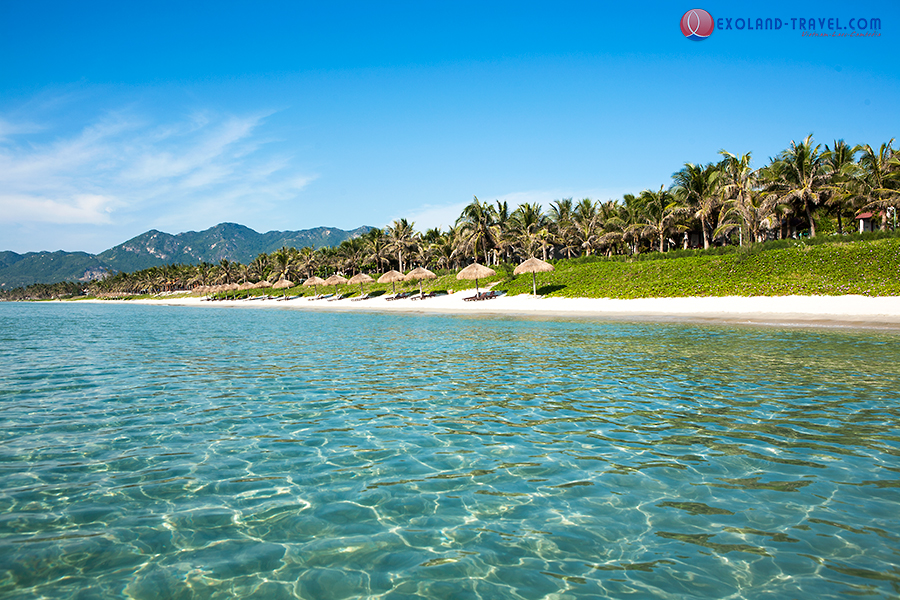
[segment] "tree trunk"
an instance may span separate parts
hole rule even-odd
[[[806,211],[807,217],[809,221],[810,227],[810,238],[814,238],[816,236],[815,225],[808,203],[806,206]]]
[[[701,216],[701,223],[702,233],[703,237],[704,249],[709,249],[709,241],[707,233],[707,229],[706,218],[703,216]]]

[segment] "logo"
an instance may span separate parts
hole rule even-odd
[[[714,29],[714,20],[708,12],[702,9],[691,9],[684,14],[680,22],[681,31],[689,40],[701,40],[711,35]]]

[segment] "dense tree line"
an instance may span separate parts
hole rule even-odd
[[[823,147],[808,136],[755,170],[750,167],[751,155],[721,151],[721,161],[704,165],[688,163],[673,175],[670,185],[626,195],[620,200],[562,199],[552,202],[547,210],[535,203],[524,203],[512,209],[506,202],[485,203],[475,197],[450,229],[419,232],[405,218],[327,249],[285,248],[269,254],[261,254],[247,265],[223,260],[219,264],[173,265],[120,274],[87,285],[92,294],[153,293],[219,284],[300,279],[340,272],[348,276],[362,271],[382,273],[392,268],[404,271],[419,265],[435,270],[455,270],[474,261],[489,264],[518,261],[534,255],[546,260],[595,255],[634,255],[644,252],[756,242],[806,235],[814,238],[826,222],[830,232],[841,233],[855,228],[854,218],[868,212],[878,228],[896,227],[896,212],[900,205],[900,150],[892,149],[893,139],[876,149],[868,145],[850,146],[841,139]]]

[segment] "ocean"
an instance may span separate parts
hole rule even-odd
[[[72,303],[0,303],[0,598],[10,598],[380,598],[544,599],[558,598],[896,598],[900,592],[900,334],[891,331],[561,319],[539,319]]]

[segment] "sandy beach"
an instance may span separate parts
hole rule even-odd
[[[867,327],[900,329],[900,297],[869,297],[856,295],[834,296],[730,297],[653,298],[631,300],[575,298],[545,298],[528,295],[504,296],[478,302],[464,301],[474,293],[466,291],[442,296],[414,300],[409,298],[390,301],[381,296],[360,301],[298,298],[290,300],[240,300],[208,301],[198,297],[127,300],[95,300],[99,302],[109,302],[208,307],[257,308],[328,311],[360,311],[478,315],[494,315],[551,318],[592,318],[626,320],[671,321],[702,321],[781,325]]]

